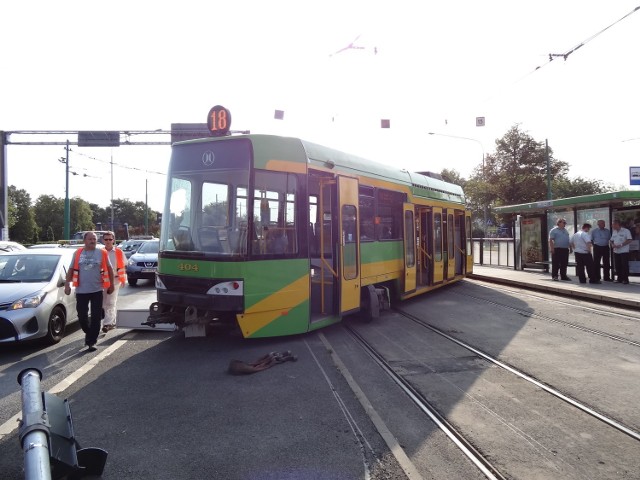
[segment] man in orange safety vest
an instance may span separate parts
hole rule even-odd
[[[124,252],[119,248],[115,248],[115,234],[112,230],[103,234],[102,240],[105,245],[105,249],[109,256],[109,260],[112,266],[115,270],[115,280],[113,283],[113,292],[109,295],[103,296],[103,303],[104,315],[102,331],[104,334],[116,327],[117,303],[119,288],[126,285],[126,258]]]
[[[78,249],[74,254],[71,264],[68,269],[64,291],[67,296],[71,293],[70,283],[74,284],[76,296],[76,308],[80,325],[85,334],[85,344],[89,351],[95,351],[97,340],[100,330],[103,302],[103,290],[109,295],[113,292],[114,274],[113,269],[109,261],[108,254],[105,250],[96,248],[97,237],[94,231],[84,233],[84,247]],[[89,318],[89,304],[91,313]]]

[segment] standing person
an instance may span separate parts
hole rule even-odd
[[[628,264],[629,258],[629,245],[632,241],[632,237],[630,231],[622,226],[618,220],[615,220],[612,225],[613,228],[611,234],[611,245],[613,253],[615,270],[618,283],[629,284],[629,268]]]
[[[560,273],[560,279],[569,281],[571,280],[567,275],[568,260],[569,254],[570,240],[568,231],[566,229],[566,220],[562,218],[557,220],[557,225],[550,230],[549,235],[549,247],[552,254],[552,279],[557,282],[558,278],[558,273]]]
[[[591,225],[588,223],[584,223],[582,227],[581,231],[575,233],[572,237],[570,244],[574,251],[576,262],[576,273],[579,278],[580,283],[586,283],[586,275],[589,275],[590,283],[595,284],[602,283],[596,276],[591,250],[592,248],[592,239],[590,233]]]
[[[124,252],[119,248],[115,248],[115,233],[112,231],[106,231],[102,239],[109,257],[109,262],[115,270],[114,276],[117,277],[115,282],[112,283],[113,287],[112,293],[108,294],[107,289],[104,290],[103,301],[104,317],[102,331],[104,334],[116,327],[117,302],[119,289],[126,285],[126,258]]]
[[[70,282],[76,287],[76,308],[80,325],[85,334],[85,344],[89,351],[95,351],[101,323],[103,295],[103,288],[110,295],[113,291],[114,275],[107,253],[104,249],[96,249],[97,237],[95,233],[91,231],[84,234],[84,247],[78,249],[74,254],[71,264],[68,269],[64,291],[66,295],[70,294]],[[89,319],[89,303],[91,308],[91,315]]]
[[[601,277],[600,270],[602,260],[602,278],[606,281],[612,281],[613,279],[610,273],[610,249],[609,245],[611,238],[611,233],[609,229],[605,228],[605,220],[598,220],[597,223],[598,228],[592,230],[591,234],[593,246],[593,254],[594,268],[598,281]]]

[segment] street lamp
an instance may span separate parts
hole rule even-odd
[[[485,163],[485,153],[484,148],[482,142],[476,139],[467,137],[445,134],[438,133],[432,132],[428,132],[429,135],[441,136],[450,138],[471,141],[476,142],[480,147],[482,151],[482,172],[483,180],[486,184]],[[486,203],[483,207],[484,213],[484,236],[486,236],[487,224],[487,206]]]

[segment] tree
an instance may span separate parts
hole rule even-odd
[[[64,199],[59,199],[52,195],[42,195],[35,201],[34,208],[35,220],[42,231],[48,231],[50,227],[55,237],[47,240],[61,239],[63,237],[64,219]]]
[[[34,230],[37,226],[32,208],[30,195],[23,189],[18,190],[15,186],[9,186],[8,191],[8,201],[9,205],[13,204],[13,208],[8,208],[10,212],[9,231],[9,237],[18,242],[25,243],[33,243]]]
[[[609,191],[613,191],[613,187],[609,185],[605,185],[601,180],[591,180],[578,177],[571,179],[564,176],[552,180],[552,190],[554,198],[564,198],[602,193]]]
[[[89,203],[79,197],[75,197],[70,200],[70,229],[71,233],[78,231],[91,230],[95,228],[93,220],[93,213]]]
[[[443,179],[447,182],[455,184],[460,186],[464,188],[468,180],[464,179],[458,171],[454,169],[446,169],[446,168],[441,171],[441,175]]]
[[[554,178],[566,175],[568,164],[553,157],[553,150],[549,148],[549,161],[547,162],[545,143],[537,142],[526,133],[521,131],[518,125],[514,125],[501,139],[496,140],[496,153],[485,156],[485,165],[486,197],[492,204],[501,205],[507,205],[537,201],[547,198],[547,174]]]

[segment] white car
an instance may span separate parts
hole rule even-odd
[[[9,241],[0,241],[0,253],[4,251],[8,252],[15,251],[26,250],[26,247],[21,244],[17,242]]]
[[[77,320],[75,288],[72,287],[71,295],[64,295],[64,287],[67,270],[71,262],[75,249],[59,248],[57,249],[36,249],[11,252],[0,254],[0,343],[8,343],[43,338],[50,343],[57,343],[63,338],[66,325],[71,322]]]

